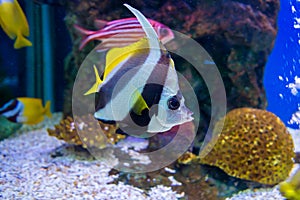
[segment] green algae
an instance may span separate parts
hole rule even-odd
[[[9,136],[13,134],[22,127],[22,124],[18,123],[14,123],[6,119],[5,117],[1,116],[0,117],[0,131],[1,129],[0,136],[0,141],[4,139],[9,137]]]

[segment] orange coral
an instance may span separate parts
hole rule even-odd
[[[214,146],[212,146],[213,142],[206,147],[201,153],[200,155],[206,155],[199,161],[203,164],[206,164],[216,166],[220,168],[230,175],[239,178],[258,182],[271,185],[276,184],[284,180],[288,177],[289,173],[293,166],[294,150],[293,141],[284,124],[279,118],[272,113],[264,110],[249,108],[241,108],[230,111],[226,116],[224,126],[223,128],[221,120],[216,125],[214,131],[218,130],[222,130],[220,137],[214,137],[213,141],[217,140]]]
[[[125,135],[117,134],[116,131],[119,128],[115,125],[105,124],[101,122],[95,122],[95,121],[92,115],[85,115],[87,116],[78,117],[75,123],[72,117],[68,117],[65,119],[61,120],[60,124],[55,126],[55,130],[47,129],[49,136],[54,136],[71,144],[83,146],[85,148],[89,147],[104,148],[108,142],[114,144],[120,140],[125,138]],[[78,134],[76,128],[80,128],[80,134]],[[104,133],[106,137],[100,133],[100,130]]]

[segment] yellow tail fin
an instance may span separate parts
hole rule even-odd
[[[101,80],[97,69],[95,65],[94,66],[93,65],[94,69],[96,80],[95,84],[83,95],[87,95],[98,92],[98,88],[100,84],[101,85],[103,81]]]
[[[17,49],[28,46],[32,46],[32,43],[22,35],[20,34],[19,34],[16,39],[15,43],[14,44],[14,48]]]
[[[52,116],[52,114],[50,110],[51,104],[51,102],[49,101],[47,101],[45,107],[45,115],[49,117],[50,119]]]

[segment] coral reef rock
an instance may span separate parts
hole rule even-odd
[[[114,144],[120,140],[125,138],[125,135],[117,134],[115,131],[119,128],[115,125],[105,124],[99,121],[95,123],[95,121],[92,115],[85,115],[87,116],[78,117],[75,123],[72,117],[68,117],[62,120],[59,125],[55,125],[55,129],[47,129],[50,136],[54,136],[71,144],[77,145],[81,146],[85,148],[91,147],[100,148],[100,149],[106,147],[107,142],[113,144]],[[77,129],[80,129],[80,134],[78,134]],[[103,133],[101,135],[100,131]]]
[[[230,111],[225,118],[225,122],[221,120],[215,126],[214,132],[220,130],[222,131],[219,136],[215,134],[210,144],[208,144],[200,154],[201,163],[219,167],[228,174],[235,177],[270,185],[276,184],[286,179],[293,166],[293,158],[295,157],[293,141],[284,124],[279,118],[272,113],[264,110],[249,108],[240,108]]]

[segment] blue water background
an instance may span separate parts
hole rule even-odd
[[[270,56],[269,56],[264,75],[264,83],[267,95],[268,103],[267,109],[280,117],[289,127],[298,128],[297,125],[288,124],[292,114],[298,110],[300,99],[300,94],[296,95],[293,95],[287,85],[294,82],[294,77],[296,76],[300,77],[300,29],[295,28],[294,25],[297,24],[296,18],[300,16],[300,1],[294,0],[286,1],[288,0],[281,0],[281,7],[278,18],[278,34],[275,43],[275,45]],[[282,80],[278,79],[280,75],[284,79]],[[295,9],[292,13],[292,5]]]

